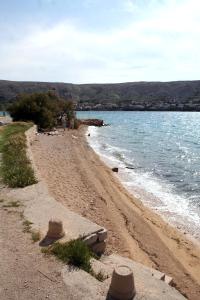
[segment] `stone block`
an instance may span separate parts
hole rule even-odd
[[[103,231],[98,232],[98,238],[99,242],[101,242],[107,239],[107,230],[105,229],[101,230]]]
[[[93,247],[91,247],[94,252],[98,255],[102,255],[100,254],[104,253],[106,247],[106,243],[103,241],[98,243],[97,243],[93,245],[91,246]]]
[[[171,285],[173,281],[173,278],[167,275],[165,275],[164,282],[168,284],[169,285]]]
[[[96,243],[97,239],[97,234],[95,233],[93,234],[92,234],[86,237],[86,239],[85,237],[83,241],[89,246],[90,246]]]

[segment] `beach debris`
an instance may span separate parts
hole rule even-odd
[[[133,274],[132,269],[125,265],[120,265],[116,267],[115,267],[114,271],[113,271],[111,283],[109,288],[109,292],[108,292],[111,297],[117,300],[128,300],[133,299],[136,294],[136,293]]]
[[[50,136],[59,135],[59,133],[56,129],[56,131],[53,131],[47,132],[47,135],[52,135]]]
[[[88,138],[90,135],[90,133],[88,133]]]
[[[117,173],[118,171],[118,167],[114,167],[113,169],[112,167],[112,171]]]
[[[41,274],[46,278],[53,282],[54,282],[58,283],[59,282],[51,278],[47,275],[38,269],[38,272]]]
[[[46,236],[51,239],[57,239],[62,238],[65,234],[63,230],[63,224],[61,220],[57,219],[51,219],[49,222],[49,226],[48,231]]]
[[[78,139],[78,137],[73,135],[72,136],[73,139]]]

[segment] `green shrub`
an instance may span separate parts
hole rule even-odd
[[[57,118],[64,113],[67,115],[68,121],[75,117],[74,108],[74,103],[71,101],[67,101],[60,98],[53,92],[49,92],[47,93],[42,93],[26,94],[18,95],[15,102],[11,104],[8,108],[10,114],[14,121],[31,121],[38,125],[41,129],[51,128],[57,125]]]
[[[50,252],[52,253],[60,259],[65,262],[69,264],[82,269],[86,271],[86,272],[90,272],[91,270],[90,257],[91,259],[91,253],[88,247],[82,240],[78,239],[79,240],[73,240],[64,244],[56,243],[51,247]]]
[[[3,131],[1,135],[2,139],[1,138],[0,149],[2,152],[2,161],[0,170],[2,179],[4,183],[13,188],[18,187],[24,187],[33,184],[37,182],[31,164],[26,155],[26,140],[24,131],[31,126],[26,124],[27,125],[21,124],[11,125],[7,125]]]
[[[12,123],[2,128],[2,130],[0,136],[0,151],[1,153],[3,146],[4,148],[4,144],[8,141],[9,137],[13,136],[14,134],[23,133],[30,128],[33,124],[34,123],[17,122],[13,123]],[[25,141],[25,137],[24,135],[24,139]]]
[[[3,167],[1,172],[4,183],[8,185],[9,187],[14,188],[18,187],[22,188],[33,184],[37,182],[34,175],[34,171],[32,169],[30,165],[24,164],[24,165],[13,162],[15,164],[11,165],[13,166],[7,165]]]
[[[92,268],[91,263],[90,261],[92,257],[95,257],[95,255],[84,242],[83,240],[80,239],[76,240],[72,240],[63,244],[58,242],[48,247],[42,248],[40,251],[46,255],[53,254],[61,260],[66,263],[73,266],[81,269],[87,272],[94,277],[99,281],[103,281],[109,277],[106,275],[101,271],[100,270],[97,274]]]

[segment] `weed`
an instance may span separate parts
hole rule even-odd
[[[0,203],[3,203],[4,201],[4,199],[0,199]]]
[[[91,252],[88,247],[82,240],[78,239],[79,240],[72,240],[63,244],[57,243],[53,244],[51,248],[50,247],[50,252],[52,253],[60,259],[65,262],[69,264],[82,269],[86,271],[86,272],[90,272],[91,270],[90,257],[91,259]]]
[[[101,282],[108,278],[108,276],[106,275],[101,271],[97,273],[92,269],[91,262],[90,263],[91,258],[95,257],[94,253],[90,251],[90,250],[86,244],[80,239],[76,240],[72,240],[68,242],[62,244],[58,242],[49,247],[43,248],[42,247],[41,252],[47,255],[49,254],[53,254],[61,260],[66,263],[73,266],[81,269],[87,272]]]
[[[51,254],[49,248],[47,247],[42,247],[41,250],[42,253],[46,255]]]
[[[6,208],[11,207],[19,207],[20,205],[19,201],[11,201],[7,204],[6,204],[2,206]]]
[[[33,223],[27,220],[24,220],[23,223],[24,228],[23,232],[30,232],[31,230],[31,226]]]
[[[102,282],[108,278],[108,275],[106,275],[101,271],[100,271],[97,273],[96,274],[93,270],[89,273],[99,281]]]
[[[39,231],[33,231],[32,230],[31,235],[33,242],[36,242],[40,240],[41,236]]]

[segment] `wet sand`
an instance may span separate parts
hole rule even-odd
[[[53,136],[41,135],[37,136],[37,140],[32,144],[32,149],[35,163],[43,180],[47,183],[50,194],[54,196],[56,200],[62,202],[65,206],[87,218],[108,229],[109,235],[107,245],[107,254],[115,252],[133,259],[148,266],[151,266],[173,277],[175,286],[180,291],[190,299],[200,299],[200,249],[191,241],[186,239],[186,236],[168,224],[159,216],[146,207],[137,199],[130,195],[110,169],[103,163],[95,152],[90,147],[87,142],[84,134],[85,130],[83,128],[77,131],[67,131],[61,136]]]

